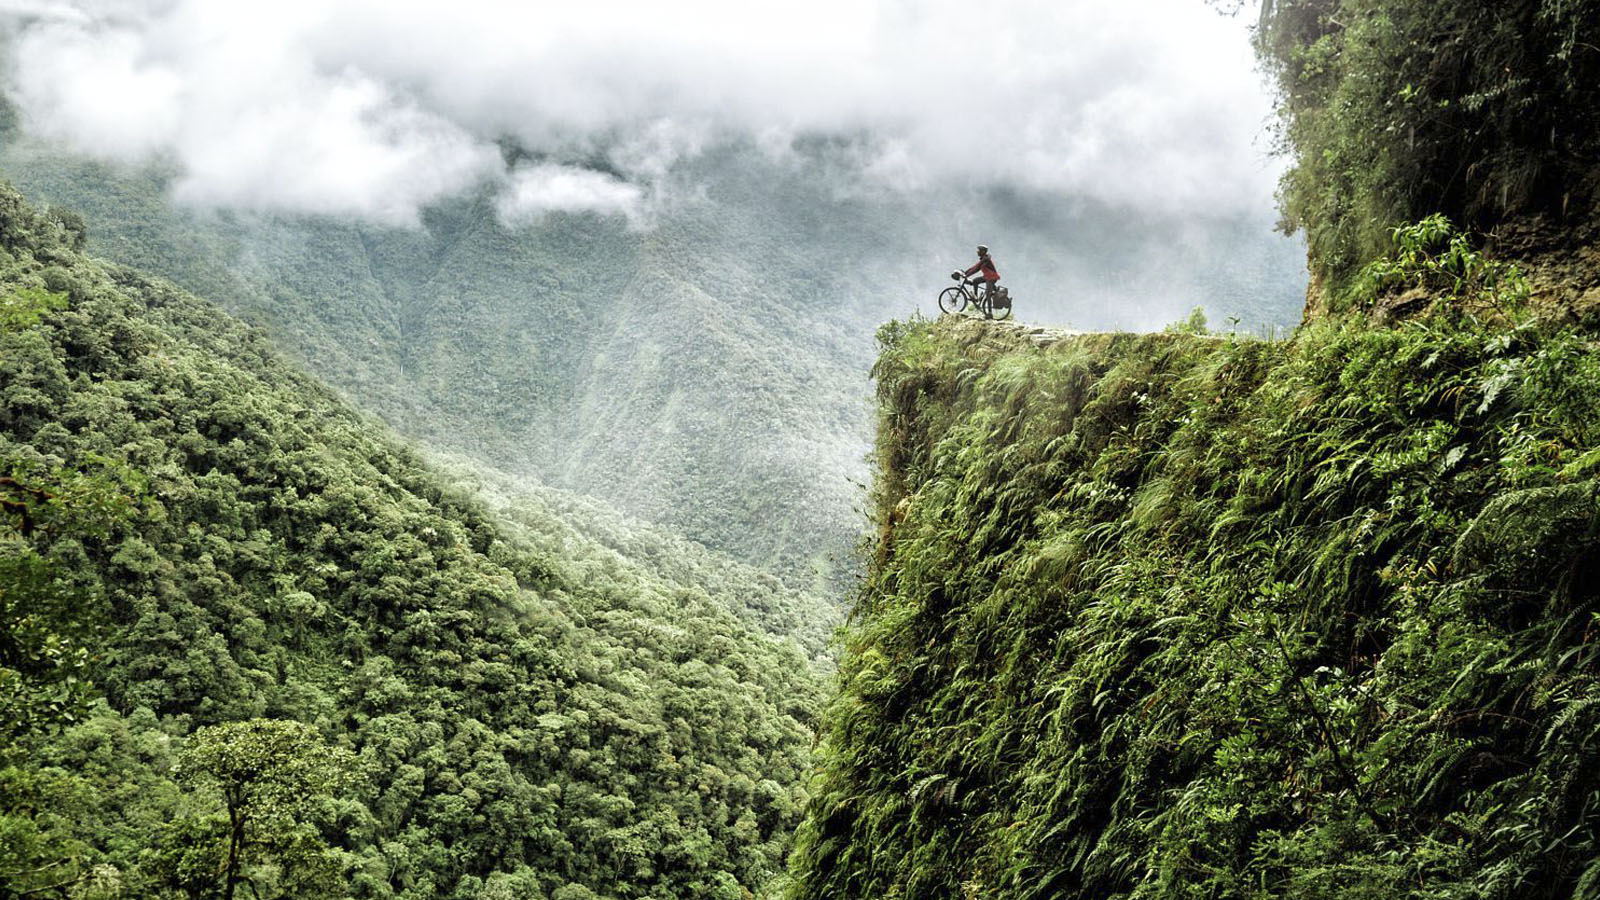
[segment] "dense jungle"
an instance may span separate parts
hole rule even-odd
[[[1027,39],[1090,13],[1019,7],[994,27],[1017,56],[982,77],[891,54],[909,88],[848,64],[784,69],[790,48],[833,40],[780,21],[784,52],[735,51],[724,73],[712,21],[743,28],[742,12],[688,8],[689,39],[637,8],[650,60],[687,54],[680,70],[628,69],[628,34],[550,24],[570,45],[458,44],[501,10],[285,6],[287,19],[196,4],[68,2],[1,9],[0,14],[0,900],[367,898],[478,900],[1069,900],[1073,898],[1600,898],[1600,109],[1600,4],[1593,0],[1283,0],[1189,4],[1242,35],[1274,99],[1278,233],[1202,149],[1227,129],[1197,119],[1177,80],[1148,95],[1088,78],[1045,79]],[[1019,304],[1013,321],[937,313],[932,300],[977,233],[996,246]],[[915,117],[941,90],[1022,117],[973,145]],[[850,38],[916,48],[949,11],[889,7],[867,14]],[[1149,17],[1130,30],[1067,28],[1075,50],[1108,71],[1127,55],[1095,48],[1161,30]],[[291,150],[243,127],[214,148],[208,131],[291,121]],[[1036,171],[997,180],[1012,146]],[[715,84],[685,108],[683,72]],[[578,60],[577,69],[518,69],[522,59]],[[1131,173],[1092,166],[1102,142]],[[1129,68],[1148,75],[1173,61],[1152,52]],[[355,21],[376,36],[345,47]]]

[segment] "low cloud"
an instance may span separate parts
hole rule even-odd
[[[187,131],[174,146],[185,167],[176,189],[177,199],[196,204],[356,215],[393,224],[415,224],[419,207],[456,194],[497,176],[500,162],[496,151],[448,121],[424,112],[370,79],[348,74],[315,84],[317,89],[291,100],[250,108],[220,110],[203,125],[204,134]]]
[[[859,161],[847,177],[889,189],[1001,187],[1178,214],[1267,215],[1278,168],[1257,141],[1271,108],[1253,64],[1243,23],[1217,15],[1203,0],[1136,0],[1114,5],[1007,0],[982,8],[950,0],[839,0],[770,4],[725,0],[508,4],[459,0],[446,11],[422,0],[77,0],[0,2],[11,41],[9,93],[32,131],[90,154],[124,160],[169,156],[183,174],[176,193],[188,203],[351,215],[405,225],[428,203],[485,184],[498,185],[508,221],[559,209],[637,216],[643,199],[661,192],[675,166],[722,142],[743,141],[782,161],[814,137],[849,141]],[[517,169],[504,164],[498,146],[507,137],[548,163]]]
[[[571,166],[540,164],[512,171],[507,188],[498,199],[497,210],[502,220],[513,225],[527,224],[553,212],[612,214],[626,215],[633,222],[641,218],[644,192],[640,187],[603,173]]]
[[[96,34],[84,30],[85,18],[74,24],[53,24],[37,29],[16,55],[16,98],[43,137],[66,142],[115,159],[135,160],[171,147],[181,125],[185,83],[180,73],[168,67],[144,64],[140,36],[124,31]]]
[[[12,94],[29,126],[45,137],[94,155],[131,162],[154,156],[175,158],[181,173],[174,190],[178,200],[199,205],[354,216],[396,225],[415,224],[419,208],[499,176],[500,156],[494,146],[442,115],[422,108],[402,90],[354,67],[324,68],[292,38],[303,19],[279,14],[246,24],[216,5],[86,4],[22,28],[13,53]]]

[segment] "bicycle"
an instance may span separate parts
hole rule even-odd
[[[939,309],[944,313],[957,313],[965,310],[970,306],[981,312],[986,319],[1006,319],[1013,315],[1008,290],[997,285],[994,292],[994,299],[1001,302],[992,305],[986,291],[966,281],[962,272],[956,271],[950,275],[958,284],[943,290],[938,297]],[[1002,311],[997,313],[996,306]]]

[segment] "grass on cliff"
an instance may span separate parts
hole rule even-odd
[[[1043,349],[968,323],[891,323],[881,333],[876,557],[843,652],[839,694],[825,716],[811,805],[792,862],[791,898],[1563,897],[1600,896],[1600,718],[1597,526],[1600,522],[1600,351],[1585,331],[1506,315],[1488,320],[1452,303],[1387,329],[1357,318],[1316,322],[1282,343],[1176,334],[1083,336]]]

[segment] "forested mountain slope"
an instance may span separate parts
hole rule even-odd
[[[841,691],[824,716],[817,781],[793,862],[793,898],[1422,897],[1590,897],[1600,878],[1600,496],[1600,348],[1591,322],[1559,324],[1529,316],[1510,276],[1496,289],[1461,297],[1435,286],[1431,308],[1394,327],[1357,317],[1314,321],[1285,343],[1176,334],[1077,336],[1043,347],[1012,332],[969,320],[891,324],[881,331],[876,556],[842,658]]]
[[[869,431],[870,321],[850,301],[835,288],[869,245],[867,224],[843,209],[835,218],[735,222],[739,204],[690,206],[643,232],[619,218],[561,214],[514,231],[502,225],[489,196],[453,200],[428,211],[422,229],[389,228],[327,218],[191,213],[168,203],[166,178],[157,170],[125,170],[13,145],[6,164],[30,193],[71,207],[89,218],[95,252],[169,277],[264,328],[324,379],[410,437],[561,488],[578,491],[782,575],[794,586],[836,592],[849,565]],[[792,248],[820,243],[831,249],[820,259],[801,258]]]
[[[508,524],[285,360],[258,334],[168,283],[81,255],[81,223],[72,216],[34,213],[9,187],[0,191],[0,701],[0,897],[50,893],[78,897],[646,897],[746,897],[780,868],[794,823],[820,681],[799,642],[763,633],[795,620],[792,596],[750,574],[678,572],[666,563],[634,564],[526,503]]]
[[[547,555],[585,560],[585,565],[604,565],[611,580],[629,577],[704,592],[751,626],[779,638],[794,638],[806,653],[826,665],[831,663],[832,637],[844,615],[831,597],[790,588],[770,572],[739,562],[657,526],[618,514],[614,509],[583,495],[530,484],[527,480],[485,467],[482,461],[433,452],[427,457],[448,483],[480,500],[491,512],[503,534],[522,545],[544,551]]]
[[[98,254],[168,277],[256,325],[355,403],[430,446],[469,455],[497,469],[582,493],[780,574],[793,586],[835,591],[848,584],[870,439],[871,330],[885,319],[930,304],[946,273],[984,239],[1000,250],[1008,281],[1034,315],[1106,318],[1099,326],[1161,322],[1204,302],[1215,316],[1284,324],[1293,321],[1303,280],[1295,247],[1257,223],[1149,221],[1118,210],[1048,203],[1037,197],[916,197],[848,182],[827,147],[807,149],[791,163],[773,162],[754,147],[718,148],[672,173],[646,223],[564,212],[513,225],[502,221],[488,192],[425,209],[421,228],[409,229],[332,218],[183,208],[168,196],[179,172],[88,161],[15,131],[0,136],[0,165],[30,197],[75,209],[91,220],[90,247]]]

